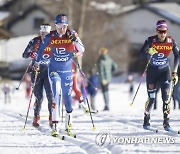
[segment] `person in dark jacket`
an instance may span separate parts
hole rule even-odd
[[[104,110],[109,110],[109,85],[111,81],[112,75],[116,70],[117,69],[117,65],[108,54],[108,49],[103,47],[99,51],[100,56],[99,56],[97,64],[98,65],[99,79],[101,87],[101,89],[103,94],[105,105]]]

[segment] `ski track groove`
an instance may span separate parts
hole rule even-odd
[[[93,140],[80,136],[77,134],[76,133],[77,137],[78,138],[75,138],[65,135],[65,140],[61,140],[62,139],[57,138],[57,140],[60,140],[60,141],[70,143],[80,147],[85,154],[91,152],[89,153],[107,154],[111,154],[111,152],[106,148],[99,148]],[[47,128],[48,123],[47,122],[45,127],[45,124],[41,124],[39,130],[38,128],[30,127],[30,129],[35,129],[37,130],[44,135],[52,137],[50,131],[52,130],[49,128]],[[18,120],[22,121],[20,122],[25,122],[25,116],[21,115],[14,115],[9,113],[5,113],[6,116],[9,116],[17,119]],[[32,117],[29,117],[26,124],[26,129],[28,126],[28,131],[29,129],[29,125],[32,125]],[[85,115],[84,113],[83,115],[79,115],[81,116]],[[76,118],[79,117],[78,115]],[[43,122],[43,121],[44,120],[40,121]],[[92,141],[94,142],[93,144]],[[88,142],[89,140],[90,142]]]
[[[128,151],[125,147],[117,146],[116,144],[112,145],[108,145],[107,147],[101,148],[98,147],[92,137],[100,133],[108,131],[113,130],[112,135],[119,136],[149,136],[153,135],[156,136],[163,135],[175,137],[179,137],[179,134],[178,136],[162,130],[155,126],[155,128],[157,128],[159,132],[157,133],[151,132],[147,130],[147,131],[142,128],[142,124],[143,120],[138,117],[128,121],[123,119],[123,117],[119,118],[118,116],[111,115],[108,111],[107,113],[103,112],[99,112],[98,114],[93,114],[93,117],[94,123],[97,128],[98,129],[94,132],[89,130],[92,126],[92,124],[89,115],[85,114],[81,114],[73,116],[75,117],[74,122],[73,122],[75,126],[72,131],[74,133],[77,135],[77,138],[74,138],[67,136],[65,141],[59,141],[62,142],[66,142],[80,147],[83,154],[84,153],[97,153],[108,154],[113,153],[120,152],[124,153],[126,150]],[[50,129],[47,128],[48,124],[47,120],[45,122],[44,118],[41,122],[41,130],[38,130],[40,133],[47,136],[51,136],[50,133]],[[4,115],[9,116],[15,118],[20,121],[23,122],[25,121],[25,116],[21,116],[15,113],[4,113]],[[28,118],[27,123],[28,130],[32,130],[37,129],[33,127],[28,125],[32,125],[32,118]],[[156,148],[154,149],[150,149],[149,152],[155,153],[160,151]],[[87,124],[82,127],[77,127],[78,123],[85,123]],[[134,146],[136,147],[132,147],[131,152],[137,152],[136,145]],[[103,123],[108,123],[105,128],[100,125]],[[143,149],[139,152],[145,152],[147,151]],[[178,149],[171,152],[177,153]],[[121,128],[122,130],[126,129],[127,131],[128,132],[124,131],[123,130],[121,134]],[[176,145],[179,145],[180,143],[176,143]]]

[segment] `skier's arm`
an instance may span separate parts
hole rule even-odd
[[[152,43],[149,38],[147,39],[146,39],[140,51],[139,56],[141,58],[146,58],[147,56],[147,51],[150,47]]]
[[[50,34],[47,34],[44,39],[41,43],[37,51],[37,53],[36,60],[34,61],[39,62],[41,60],[42,56],[42,54],[44,50],[48,45],[50,42]]]
[[[33,50],[35,43],[35,38],[33,38],[28,44],[24,51],[22,55],[23,58],[29,58],[31,53],[33,52]]]
[[[82,42],[78,36],[77,39],[74,43],[75,47],[78,52],[83,53],[85,50],[85,48],[83,44],[82,43]]]
[[[172,72],[177,72],[178,67],[179,63],[179,55],[180,57],[179,52],[179,48],[178,48],[176,43],[173,39],[173,49],[172,49],[174,56],[174,71]]]
[[[82,43],[81,39],[79,38],[77,33],[75,33],[77,32],[73,30],[69,30],[67,31],[71,34],[68,34],[70,39],[73,43],[75,47],[76,51],[78,54],[82,54],[85,50],[84,45]]]

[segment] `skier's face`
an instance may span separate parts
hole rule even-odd
[[[46,35],[50,32],[40,32],[41,39],[43,40],[45,36]]]
[[[168,29],[166,28],[161,28],[157,29],[157,34],[160,41],[163,42],[166,38]]]
[[[66,33],[68,25],[66,24],[55,24],[57,32],[61,35],[64,35]]]

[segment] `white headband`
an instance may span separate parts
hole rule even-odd
[[[40,32],[48,32],[48,34],[51,30],[51,26],[49,25],[41,25],[40,28]]]

